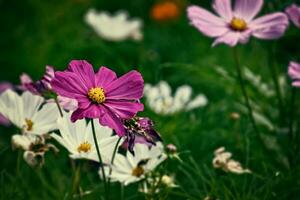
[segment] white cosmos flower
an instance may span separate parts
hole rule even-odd
[[[15,92],[11,90],[7,90],[0,95],[0,113],[4,115],[8,119],[16,126],[21,129],[22,129],[23,133],[34,134],[40,135],[45,134],[52,130],[56,129],[56,121],[59,113],[57,108],[54,103],[46,103],[42,105],[45,102],[43,97],[35,95],[29,92],[25,92],[20,96]]]
[[[127,11],[120,11],[114,15],[110,15],[109,13],[105,12],[98,12],[94,9],[89,9],[85,16],[85,22],[94,29],[97,34],[104,39],[111,41],[122,41],[127,39],[131,39],[139,41],[144,37],[141,31],[142,23],[141,19],[129,19]]]
[[[91,122],[87,123],[86,124],[86,120],[78,120],[73,124],[70,119],[71,113],[64,112],[64,117],[57,120],[57,125],[61,135],[56,134],[54,133],[50,135],[55,139],[69,151],[71,158],[76,159],[87,159],[99,162],[96,149],[94,143]],[[98,121],[94,119],[95,130],[97,135],[98,143],[100,150],[102,159],[104,163],[109,163],[115,146],[118,140],[119,136],[112,136],[112,129],[100,125]]]
[[[199,107],[203,107],[207,105],[208,101],[205,95],[201,94],[197,95],[193,100],[191,99],[192,93],[192,88],[187,85],[180,86],[176,91],[174,96],[172,96],[171,88],[168,83],[164,81],[160,81],[155,87],[149,84],[145,84],[144,92],[146,99],[148,105],[155,113],[165,115],[170,115],[179,112],[184,111],[188,111]]]
[[[163,147],[162,143],[158,142],[155,146],[149,147],[144,144],[135,144],[134,149],[135,154],[134,156],[128,151],[126,152],[126,156],[120,154],[116,154],[115,158],[114,163],[111,167],[112,171],[111,175],[109,176],[110,167],[106,166],[105,169],[106,176],[111,178],[112,181],[117,181],[127,185],[131,183],[136,182],[144,178],[146,174],[154,170],[160,163],[164,161],[168,157],[164,153]],[[100,168],[99,174],[101,178],[101,169]]]

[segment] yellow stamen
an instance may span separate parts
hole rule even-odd
[[[138,166],[132,170],[132,175],[138,177],[139,177],[144,174],[144,170],[143,167],[139,166]]]
[[[90,151],[91,149],[91,144],[88,142],[84,142],[82,143],[81,143],[77,149],[77,150],[79,153],[84,152],[86,153]]]
[[[34,123],[29,119],[26,118],[25,120],[26,126],[25,126],[27,131],[31,131],[33,128]]]
[[[231,21],[230,24],[231,28],[237,31],[245,31],[243,30],[247,29],[247,24],[243,19],[234,17]]]
[[[99,87],[94,87],[96,88],[91,88],[88,92],[88,97],[92,102],[100,104],[104,102],[106,98],[105,97],[105,93],[103,88]]]

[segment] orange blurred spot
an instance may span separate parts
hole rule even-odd
[[[157,3],[152,7],[151,12],[151,18],[157,21],[167,21],[171,20],[176,19],[179,17],[180,13],[180,9],[178,4],[174,2],[170,1],[165,1]]]

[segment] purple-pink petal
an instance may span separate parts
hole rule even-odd
[[[142,103],[133,102],[123,101],[110,100],[106,102],[103,104],[123,119],[128,119],[134,117],[137,112],[142,111],[143,111],[144,107]]]
[[[243,44],[247,42],[248,42],[249,38],[251,34],[249,31],[242,32],[230,31],[222,36],[218,37],[214,42],[212,46],[215,46],[221,43],[223,43],[228,45],[232,47],[236,46],[239,42]]]
[[[95,76],[94,72],[93,67],[91,64],[84,60],[73,60],[69,63],[68,70],[68,71],[72,72],[76,74],[80,82],[81,82],[89,88],[95,87]]]
[[[232,20],[233,16],[232,8],[231,4],[231,0],[214,0],[213,7],[216,13],[217,13],[228,22],[230,22]]]
[[[122,122],[121,123],[121,119],[117,116],[109,109],[103,106],[104,113],[99,120],[100,124],[104,126],[107,126],[115,130],[117,134],[117,135],[122,136],[126,135],[125,134],[125,129]]]
[[[275,39],[281,37],[284,33],[288,26],[288,20],[287,16],[283,13],[274,13],[266,15],[262,17],[260,17],[254,20],[249,24],[249,28],[251,29],[252,33],[253,36],[258,38],[265,39]]]
[[[109,69],[109,68],[102,66],[104,67],[101,67],[95,76],[95,82],[96,86],[100,87],[105,88],[113,81],[117,79],[116,73]]]
[[[209,37],[217,37],[222,35],[229,31],[228,24],[221,18],[216,16],[204,9],[200,7],[196,6],[189,6],[187,10],[188,17],[190,21],[191,25],[192,25],[205,35]]]
[[[72,113],[71,117],[71,121],[74,122],[80,119],[89,118],[87,119],[92,119],[101,117],[105,114],[104,107],[105,106],[100,105],[92,104],[87,108],[83,109],[79,108]]]
[[[246,22],[250,22],[258,13],[261,9],[263,5],[263,0],[236,0],[235,2],[234,9],[234,13],[235,17],[241,18],[245,20]]]
[[[136,71],[130,71],[119,78],[110,83],[105,89],[105,93],[106,97],[107,100],[116,99],[116,100],[120,99],[127,100],[138,100],[143,96],[144,82],[142,77],[140,73]]]
[[[288,15],[290,19],[295,25],[296,26],[299,28],[300,28],[300,7],[295,4],[292,5],[287,8],[286,9],[285,11]]]
[[[296,62],[291,61],[289,64],[288,69],[288,74],[292,80],[293,81],[292,86],[296,87],[300,87],[300,64]]]
[[[67,71],[63,71],[65,72],[55,72],[55,77],[52,81],[51,84],[53,88],[53,90],[59,94],[59,95],[67,97],[72,98],[77,94],[85,96],[88,92],[89,88],[85,85],[84,84],[75,73]]]

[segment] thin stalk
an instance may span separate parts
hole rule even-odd
[[[91,119],[92,130],[93,136],[94,141],[97,153],[100,163],[102,166],[101,165],[101,170],[103,181],[105,193],[105,199],[108,199],[107,189],[106,180],[105,172],[103,167],[103,163],[101,155],[100,150],[97,139],[96,134],[94,123],[93,119]]]
[[[120,136],[114,148],[114,150],[112,156],[110,166],[111,164],[109,171],[109,174],[107,182],[108,186],[108,194],[110,190],[110,182],[111,178],[110,178],[112,171],[112,170],[111,166],[113,165],[114,161],[117,151],[119,144],[122,138]]]
[[[22,156],[22,151],[20,150],[18,150],[18,153],[16,167],[16,173],[19,178],[20,175],[20,168]]]
[[[124,200],[124,193],[125,189],[124,188],[124,184],[122,183],[120,183],[121,189],[121,200]]]
[[[290,159],[291,165],[292,165],[296,164],[297,160],[295,157],[296,154],[297,156],[298,148],[297,142],[297,137],[296,133],[293,129],[294,121],[294,116],[295,104],[296,92],[296,88],[292,86],[291,85],[292,89],[290,102],[289,115],[289,134],[290,144],[292,148],[290,150],[290,155],[289,153]]]
[[[268,64],[270,72],[272,76],[273,81],[275,88],[276,95],[278,102],[278,108],[280,115],[280,121],[284,123],[285,117],[284,118],[285,114],[284,107],[282,96],[280,89],[279,83],[278,80],[278,74],[277,69],[273,60],[274,60],[273,55],[274,55],[273,51],[273,47],[271,53],[271,56],[269,56],[269,62]]]
[[[248,114],[253,127],[255,132],[259,137],[259,131],[256,124],[253,114],[253,112],[248,95],[246,91],[245,84],[243,79],[242,70],[240,64],[239,56],[238,53],[237,48],[234,48],[234,57],[236,68],[236,69],[238,76],[238,80],[240,84],[242,93],[244,97],[246,104],[246,106],[248,110]]]
[[[63,117],[63,113],[58,101],[57,96],[55,99],[55,102],[57,106],[61,117]]]
[[[81,163],[79,163],[78,166],[75,167],[75,169],[73,177],[72,189],[71,192],[70,199],[73,199],[73,195],[75,195],[78,191],[79,193],[79,186],[81,175],[80,177],[81,171]]]
[[[294,141],[296,137],[294,132],[293,129],[294,115],[294,111],[296,92],[296,88],[294,87],[292,87],[292,92],[290,102],[289,117],[290,118],[289,123],[289,133],[291,141],[292,142]]]

